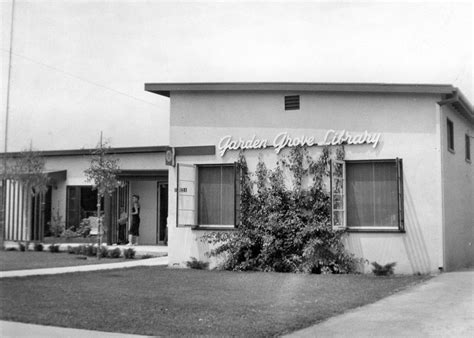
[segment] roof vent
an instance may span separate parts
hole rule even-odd
[[[285,110],[299,110],[300,108],[300,96],[298,95],[293,95],[291,96],[285,96]]]

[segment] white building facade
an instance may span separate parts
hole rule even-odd
[[[169,206],[168,221],[170,266],[182,266],[192,257],[209,261],[207,253],[211,248],[200,237],[210,231],[233,231],[238,225],[236,206],[239,202],[235,164],[238,160],[239,151],[243,150],[250,170],[254,171],[260,155],[268,168],[275,168],[278,157],[294,145],[305,144],[314,158],[321,152],[322,146],[343,144],[345,148],[343,202],[332,212],[333,223],[346,229],[345,242],[347,249],[358,257],[381,263],[397,262],[397,273],[427,273],[473,266],[474,175],[470,146],[474,131],[474,117],[472,107],[457,89],[449,85],[322,84],[318,83],[249,83],[165,84],[145,84],[145,90],[170,97],[171,148],[192,147],[210,150],[183,156],[169,152],[169,160],[174,158],[175,164],[169,171]]]

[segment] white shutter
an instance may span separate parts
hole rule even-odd
[[[337,230],[340,229],[344,229],[346,226],[346,187],[345,162],[338,160],[331,160],[330,164],[330,168],[331,204],[331,220],[333,229]]]
[[[177,197],[177,226],[192,226],[197,224],[197,216],[196,212],[197,208],[196,191],[196,166],[192,165],[177,163],[177,187],[176,191]]]

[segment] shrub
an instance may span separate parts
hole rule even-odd
[[[27,248],[25,244],[20,242],[19,244],[18,242],[19,246],[19,250],[23,252],[26,251]]]
[[[72,229],[74,228],[69,228],[65,230],[64,230],[60,237],[62,237],[66,239],[77,237],[80,236]]]
[[[97,255],[97,247],[91,244],[87,245],[82,245],[78,247],[78,250],[77,254],[81,254],[87,256],[92,257]]]
[[[230,270],[246,270],[319,273],[348,273],[356,271],[357,263],[363,261],[347,253],[341,239],[345,230],[336,230],[331,227],[331,197],[327,187],[329,180],[331,155],[340,161],[344,158],[344,149],[340,146],[333,155],[328,147],[323,148],[322,153],[317,160],[313,160],[306,148],[297,147],[291,149],[288,155],[280,157],[276,168],[272,170],[268,169],[260,157],[254,175],[249,173],[245,158],[241,152],[239,163],[242,174],[240,180],[240,223],[234,232],[212,232],[203,236],[203,240],[217,246],[208,254],[212,256],[224,255],[224,261],[222,268]],[[287,184],[290,178],[292,184]]]
[[[76,247],[68,246],[67,248],[67,252],[70,254],[77,254],[76,248],[78,247]]]
[[[134,249],[132,248],[127,248],[126,250],[125,248],[123,254],[125,259],[134,259],[136,253]]]
[[[108,257],[111,258],[120,258],[121,256],[121,252],[120,248],[115,248],[113,249],[108,251]]]
[[[209,265],[209,263],[198,260],[194,257],[190,257],[191,259],[191,260],[186,262],[187,267],[194,269],[204,270],[208,269]]]
[[[43,251],[44,247],[42,243],[35,243],[34,246],[34,251],[39,251],[37,252]]]
[[[394,272],[394,268],[396,264],[396,262],[389,263],[382,266],[376,262],[372,262],[373,270],[372,268],[373,273],[377,276],[388,276],[393,274]]]
[[[54,237],[59,237],[63,233],[65,229],[65,225],[63,220],[61,219],[64,218],[60,215],[59,211],[59,207],[53,215],[52,214],[52,219],[50,225],[50,231]]]
[[[108,256],[108,251],[109,251],[107,247],[105,246],[100,246],[99,251],[99,257],[102,258],[107,258]]]
[[[15,247],[8,247],[7,246],[6,251],[16,251],[19,250]]]
[[[149,254],[145,254],[140,257],[142,259],[146,259],[153,258],[156,256]]]
[[[60,250],[60,245],[58,244],[51,244],[49,247],[49,251],[52,253],[58,253],[60,252],[59,248]]]
[[[79,236],[86,237],[89,235],[91,228],[90,221],[87,217],[80,222],[79,227],[76,232]]]

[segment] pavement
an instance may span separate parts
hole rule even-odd
[[[0,274],[0,278],[15,277],[21,277],[41,275],[45,275],[69,273],[104,270],[118,269],[142,266],[168,266],[168,257],[166,256],[161,257],[144,259],[138,259],[129,261],[114,263],[95,264],[75,266],[51,268],[33,269],[23,270],[1,271]]]
[[[6,338],[34,337],[37,338],[77,338],[81,337],[94,338],[111,338],[116,337],[120,338],[135,337],[147,337],[145,336],[116,333],[67,328],[20,323],[4,321],[0,321],[0,336]]]
[[[33,276],[38,275],[46,275],[68,273],[92,271],[118,269],[140,266],[168,266],[167,247],[165,246],[119,246],[115,245],[108,247],[113,248],[117,247],[122,249],[129,248],[133,248],[136,252],[137,255],[149,254],[159,256],[155,258],[139,259],[121,262],[113,263],[94,264],[65,267],[19,270],[5,271],[0,271],[0,278]],[[60,249],[62,251],[66,251],[71,244],[61,244]]]
[[[473,337],[474,327],[474,271],[443,273],[424,283],[393,295],[371,304],[347,312],[305,329],[294,332],[285,337],[372,337],[376,336],[391,337]]]

